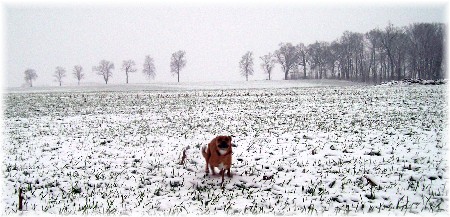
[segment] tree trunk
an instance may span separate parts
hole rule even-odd
[[[177,80],[179,84],[180,79],[178,78],[180,78],[179,71],[178,69],[177,72]]]
[[[388,54],[390,62],[390,80],[394,80],[394,70],[395,72],[394,67],[394,61],[392,57]]]
[[[402,71],[401,66],[401,58],[399,54],[398,60],[397,73],[397,80],[400,81],[401,79],[401,69]]]
[[[306,75],[306,61],[304,56],[304,54],[302,59],[303,61],[303,66],[304,78],[305,80],[307,76]]]
[[[128,71],[126,74],[126,84],[128,84]]]
[[[382,83],[383,81],[383,64],[384,64],[383,60],[380,60],[380,65],[379,78],[379,82]]]
[[[335,66],[333,63],[332,67],[331,72],[332,79],[335,79]]]
[[[355,68],[355,72],[354,74],[355,78],[354,80],[358,81],[359,77],[359,73],[360,69],[358,63],[359,63],[359,59],[357,54],[356,53],[355,64],[354,62]]]
[[[375,62],[373,69],[373,80],[376,85],[377,82],[377,67]]]
[[[319,77],[317,78],[322,79],[322,69],[320,64],[319,66],[319,70],[318,74],[319,72]]]

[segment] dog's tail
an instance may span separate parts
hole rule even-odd
[[[209,159],[210,156],[209,155],[206,151],[206,146],[204,146],[201,148],[201,152],[203,156],[206,160]]]

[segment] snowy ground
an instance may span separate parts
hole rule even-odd
[[[284,83],[254,82],[252,87],[242,85],[208,85],[165,87],[134,86],[129,90],[87,89],[75,92],[64,89],[33,91],[12,91],[4,96],[4,132],[2,172],[3,179],[2,200],[5,214],[17,213],[18,187],[24,190],[24,209],[26,213],[85,214],[109,213],[126,214],[224,214],[264,213],[275,214],[342,214],[383,213],[387,214],[424,213],[448,213],[447,160],[448,145],[445,138],[447,114],[445,85],[437,86],[410,85],[406,86],[356,86],[323,84],[301,85],[297,82]],[[205,162],[198,150],[218,134],[232,135],[235,146],[233,150],[232,178],[225,177],[224,189],[220,185],[221,177],[204,175]],[[181,153],[187,147],[187,159],[184,165],[179,165]]]
[[[328,79],[317,80],[311,79],[313,80],[291,80],[287,81],[283,80],[266,81],[268,80],[260,81],[253,81],[245,82],[235,81],[213,82],[192,82],[186,83],[182,82],[178,83],[149,83],[120,85],[88,84],[82,84],[79,86],[68,86],[56,87],[52,86],[46,87],[35,87],[31,88],[27,87],[18,87],[8,88],[6,91],[10,93],[22,93],[29,92],[27,93],[58,92],[90,92],[113,91],[160,91],[167,90],[165,91],[176,90],[219,90],[242,89],[264,89],[283,88],[306,87],[318,87],[341,86],[361,86],[362,84],[355,83],[347,81],[327,80]]]

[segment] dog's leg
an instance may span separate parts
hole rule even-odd
[[[208,161],[206,161],[206,165],[205,172],[207,174],[209,174],[208,163]]]
[[[220,173],[222,176],[222,183],[220,184],[223,184],[224,180],[224,175],[225,171],[226,170],[222,169],[221,168]]]
[[[206,146],[202,147],[201,152],[203,156],[204,157],[206,162],[205,173],[208,174],[209,174],[209,169],[208,169],[210,154],[206,151],[206,147],[204,147]]]
[[[227,171],[227,176],[230,177],[231,177],[231,173],[230,170],[232,169],[228,168]]]
[[[216,174],[213,166],[211,164],[209,165],[210,167],[211,172],[214,176]]]

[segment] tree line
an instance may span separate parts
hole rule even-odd
[[[320,79],[325,78],[364,82],[379,83],[392,80],[413,79],[434,80],[443,79],[445,74],[444,65],[444,40],[445,28],[443,23],[417,23],[402,27],[396,27],[390,23],[383,29],[376,28],[364,33],[345,31],[341,37],[331,42],[320,41],[307,45],[300,43],[296,45],[289,43],[281,43],[279,48],[272,53],[260,57],[262,69],[270,81],[273,67],[276,63],[280,64],[285,80],[294,79]],[[253,55],[249,50],[242,58],[240,62],[241,75],[247,77],[253,74]]]
[[[296,45],[289,43],[280,43],[278,49],[260,57],[261,67],[270,80],[275,64],[280,64],[285,80],[296,79],[334,79],[374,83],[379,83],[393,80],[412,79],[434,80],[443,79],[445,74],[444,65],[444,40],[445,28],[443,23],[416,23],[403,27],[397,27],[389,23],[384,29],[376,28],[364,33],[345,31],[341,37],[331,42],[320,41],[307,45],[300,43]],[[177,75],[177,81],[180,82],[180,71],[186,66],[186,52],[181,50],[172,54],[170,65],[172,75]],[[114,64],[108,60],[103,60],[91,69],[103,78],[106,85],[113,74]],[[239,63],[241,75],[248,79],[254,72],[253,66],[254,62],[253,52],[247,51]],[[150,79],[154,79],[156,75],[153,59],[148,54],[145,58],[142,72]],[[124,59],[121,70],[125,72],[127,84],[130,73],[137,72],[135,61]],[[63,78],[66,77],[66,69],[58,65],[53,75],[61,87]],[[38,77],[35,69],[26,69],[25,74],[25,81],[32,87],[32,81]],[[76,65],[73,69],[73,76],[80,82],[85,76],[82,66]]]
[[[113,71],[115,67],[113,62],[105,60],[101,60],[97,66],[93,66],[92,71],[101,76],[104,80],[107,85],[109,80],[113,76]],[[179,81],[179,75],[181,70],[185,67],[186,63],[185,51],[180,50],[172,54],[170,66],[172,75],[178,75],[178,83]],[[146,55],[142,71],[149,79],[154,79],[156,75],[156,70],[153,59],[150,55]],[[137,71],[136,65],[134,60],[123,60],[121,71],[125,72],[126,78],[126,83],[128,84],[130,73],[133,73]],[[61,87],[63,79],[66,77],[66,71],[65,67],[57,66],[53,75]],[[25,77],[25,82],[32,87],[32,82],[38,77],[35,69],[28,69],[24,71]],[[85,73],[83,73],[84,68],[80,65],[75,65],[73,68],[73,75],[78,81],[78,86],[81,80],[85,78]]]

